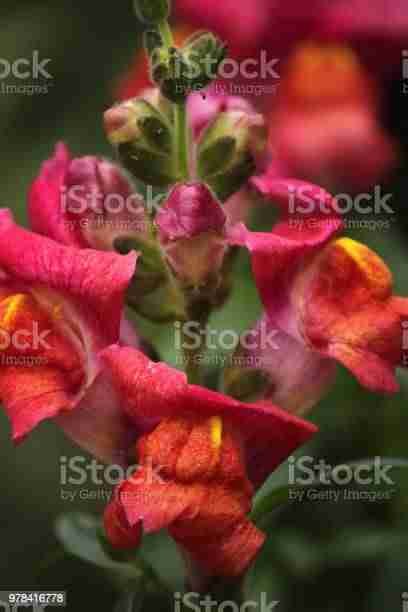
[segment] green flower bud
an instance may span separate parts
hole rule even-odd
[[[159,87],[163,95],[172,102],[179,103],[185,100],[190,90],[189,82],[186,77],[190,73],[190,69],[181,51],[173,47],[166,49],[162,47],[154,50],[151,56],[151,78]]]
[[[159,187],[164,187],[177,181],[177,177],[175,173],[174,164],[172,127],[166,116],[144,99],[137,98],[114,107],[106,112],[104,118],[106,133],[111,143],[117,148],[119,156],[124,166],[138,179],[147,184]]]
[[[160,248],[155,242],[145,237],[129,236],[125,236],[115,240],[114,246],[115,250],[121,254],[125,255],[133,250],[140,253],[137,264],[136,272],[132,284],[139,296],[147,295],[155,290],[166,281],[166,273],[164,263],[161,255]],[[132,285],[128,290],[132,293]]]
[[[170,14],[170,4],[169,0],[134,0],[134,6],[136,14],[140,20],[144,22],[157,24],[168,19]]]
[[[187,76],[191,91],[197,91],[204,88],[212,82],[217,76],[220,65],[227,55],[227,46],[211,32],[197,32],[186,41],[183,47],[182,52],[189,69]]]
[[[151,87],[153,88],[148,89],[143,92],[143,99],[148,102],[167,119],[168,125],[172,125],[173,121],[173,107],[170,101],[162,95],[160,89]]]
[[[151,80],[155,83],[160,86],[163,80],[165,80],[170,74],[170,62],[171,48],[169,51],[166,47],[160,46],[153,49],[150,56],[150,74]]]
[[[170,282],[161,285],[154,291],[146,295],[141,295],[138,291],[138,286],[136,281],[134,284],[134,291],[128,294],[127,302],[130,307],[141,316],[150,321],[156,323],[166,323],[176,321],[187,320],[186,301],[184,295]]]
[[[171,156],[161,154],[134,143],[127,143],[118,146],[118,153],[121,162],[128,171],[136,178],[146,184],[156,187],[165,187],[177,181],[177,176],[174,170],[174,164]]]
[[[146,44],[150,50],[151,72],[151,78],[160,88],[163,95],[173,102],[178,103],[183,102],[190,93],[203,89],[216,77],[220,65],[226,55],[226,48],[217,37],[210,33],[205,32],[197,34],[190,38],[182,48],[178,49],[172,47],[168,49],[158,44],[158,38],[151,35]]]
[[[241,189],[255,171],[257,158],[263,151],[266,145],[267,133],[263,117],[257,114],[238,110],[234,110],[219,114],[203,133],[198,144],[198,162],[197,166],[199,178],[210,186],[221,201],[225,201],[233,194]]]
[[[133,250],[139,253],[136,270],[127,292],[127,304],[140,315],[153,322],[160,323],[186,319],[186,307],[184,295],[171,280],[170,273],[163,257],[160,245],[156,240],[153,233],[149,236],[131,236],[118,238],[114,244],[115,250],[122,254],[126,254]]]

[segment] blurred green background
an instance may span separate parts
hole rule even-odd
[[[0,58],[30,57],[37,49],[41,58],[52,58],[46,69],[53,75],[46,95],[0,94],[1,206],[11,207],[21,222],[26,222],[26,192],[42,161],[49,156],[57,139],[66,141],[75,155],[95,154],[112,155],[102,131],[101,113],[112,103],[112,83],[129,64],[138,43],[137,23],[133,16],[130,0],[107,3],[85,0],[81,2],[2,0],[0,11]],[[403,611],[402,593],[408,590],[408,550],[407,479],[403,470],[395,470],[396,490],[390,503],[319,503],[293,504],[264,522],[270,539],[249,575],[244,589],[254,599],[260,591],[267,591],[269,600],[280,600],[279,612],[358,610],[362,612]],[[60,457],[82,454],[70,444],[53,424],[44,424],[16,451],[10,442],[8,420],[0,414],[1,457],[0,509],[0,589],[59,588],[69,590],[69,610],[112,610],[116,597],[114,586],[104,573],[63,554],[54,535],[54,521],[59,514],[73,510],[99,512],[104,502],[77,499],[73,502],[61,499]],[[408,458],[408,374],[400,373],[401,392],[391,399],[366,393],[344,370],[339,371],[338,383],[312,416],[322,429],[308,452],[333,464],[376,455]],[[406,213],[408,118],[399,75],[387,94],[384,122],[401,143],[402,165],[386,188],[394,193],[394,208],[399,212],[391,230],[383,232],[362,232],[354,235],[378,251],[394,271],[397,293],[408,295],[408,217]],[[214,318],[214,324],[244,330],[258,317],[260,306],[245,256],[237,267],[240,277],[229,305]],[[163,578],[175,589],[176,564],[174,547],[154,538],[147,543],[146,555],[157,560]],[[142,324],[145,333],[153,336],[163,358],[174,362],[170,328],[155,332],[152,326]],[[287,481],[287,466],[283,466],[266,486]],[[155,608],[154,604],[143,604],[143,609]]]

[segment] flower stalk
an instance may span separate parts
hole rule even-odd
[[[173,36],[171,29],[167,20],[164,20],[159,23],[158,28],[160,34],[164,45],[168,48],[172,47],[174,43]]]
[[[176,158],[176,162],[178,165],[178,174],[181,181],[188,181],[190,173],[189,163],[190,138],[187,114],[186,103],[183,101],[174,105],[175,140]]]
[[[186,335],[182,325],[182,332],[181,336],[182,340],[183,354],[184,368],[187,375],[188,383],[198,385],[202,384],[202,371],[203,353],[205,349],[206,341],[206,333],[205,329],[207,322],[208,316],[203,314],[198,322],[199,324],[199,332],[197,336],[200,340],[194,348],[189,348],[189,342],[192,340]]]

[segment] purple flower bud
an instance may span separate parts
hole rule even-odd
[[[231,111],[239,111],[249,114],[255,114],[255,110],[249,101],[241,97],[214,93],[210,89],[203,92],[197,92],[190,95],[188,99],[188,109],[190,122],[195,138],[198,138],[206,127],[221,113]]]
[[[73,159],[68,167],[65,179],[66,199],[65,203],[67,216],[73,222],[87,244],[94,248],[113,250],[115,240],[123,235],[132,235],[144,233],[146,224],[143,198],[134,191],[130,182],[116,165],[107,160],[88,156],[80,158]]]
[[[74,158],[69,165],[65,179],[65,183],[68,188],[74,186],[81,186],[88,195],[96,194],[99,198],[111,194],[125,199],[132,195],[133,190],[131,184],[120,171],[117,166],[107,160],[102,159],[92,156],[87,156],[79,158]]]
[[[201,183],[178,184],[171,192],[167,201],[156,216],[156,223],[162,240],[173,240],[185,238],[191,238],[207,232],[215,232],[222,233],[226,220],[225,212],[208,187]]]
[[[32,228],[38,233],[47,235],[57,241],[70,246],[108,250],[114,250],[114,241],[122,236],[134,236],[147,231],[143,198],[133,190],[132,184],[118,166],[107,160],[93,156],[73,158],[65,145],[59,143],[53,156],[44,163],[30,190],[29,199],[29,215]]]
[[[178,184],[170,194],[168,199],[156,217],[156,224],[162,246],[166,254],[167,259],[178,277],[188,284],[195,286],[203,285],[220,270],[227,247],[224,230],[226,222],[226,216],[222,207],[207,186],[201,183]]]

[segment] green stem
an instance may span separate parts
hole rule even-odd
[[[163,41],[165,46],[169,48],[174,46],[174,42],[172,32],[168,22],[164,21],[159,24],[158,29]]]
[[[199,347],[192,349],[187,348],[183,348],[184,366],[185,371],[187,375],[188,381],[190,384],[201,385],[201,366],[203,343],[200,343]],[[185,337],[183,340],[183,346],[191,342],[191,338]]]
[[[190,304],[190,311],[188,319],[198,323],[198,327],[200,342],[194,348],[190,348],[191,340],[191,336],[184,333],[184,329],[182,327],[182,347],[184,359],[184,367],[189,383],[198,385],[202,384],[202,365],[205,354],[206,346],[206,333],[205,329],[208,319],[208,312],[195,313]]]
[[[189,179],[189,161],[190,137],[186,105],[185,101],[178,104],[173,104],[174,126],[175,162],[178,176],[180,181],[185,181]],[[162,38],[164,45],[169,49],[174,46],[174,41],[172,32],[170,27],[168,21],[163,21],[158,25],[158,29]]]
[[[195,354],[191,352],[185,351],[184,354],[186,361],[185,366],[185,370],[189,384],[197,385],[201,385],[201,370],[199,362],[194,361],[195,356],[199,354],[199,351]]]
[[[190,142],[186,103],[182,102],[174,105],[175,144],[176,146],[176,162],[178,166],[178,174],[181,181],[185,181],[189,179],[190,172],[189,167],[189,140]]]

